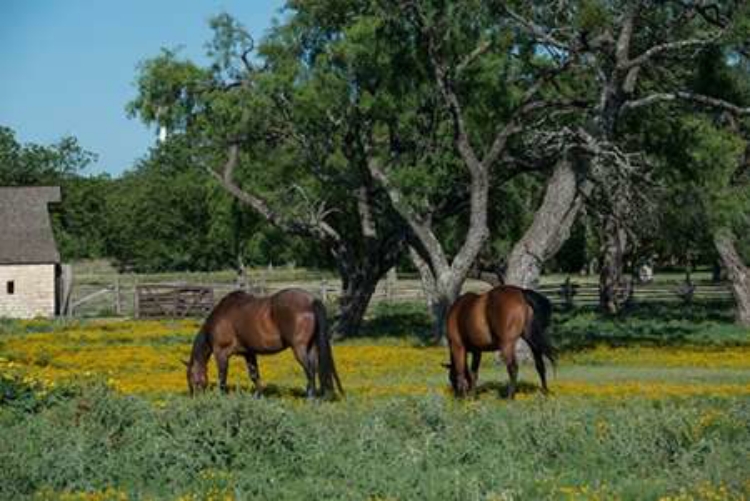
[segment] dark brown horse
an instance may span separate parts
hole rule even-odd
[[[554,351],[545,334],[551,315],[551,304],[544,296],[534,291],[511,286],[499,286],[483,294],[467,293],[459,297],[449,310],[447,330],[451,361],[449,365],[451,386],[456,396],[463,397],[476,387],[482,352],[501,351],[509,375],[508,398],[514,398],[517,384],[518,365],[516,357],[516,344],[521,337],[530,346],[541,382],[543,392],[548,393],[544,357],[554,364]],[[467,357],[470,352],[472,356],[471,369],[467,364]]]
[[[343,390],[335,368],[332,351],[327,330],[327,318],[324,305],[305,290],[287,288],[268,297],[257,297],[241,291],[235,291],[224,297],[209,315],[195,338],[190,359],[187,363],[187,380],[191,394],[204,389],[208,386],[207,367],[208,360],[213,352],[218,368],[220,389],[226,392],[229,357],[236,354],[244,356],[250,377],[254,384],[256,393],[260,393],[262,388],[256,355],[277,353],[291,347],[296,358],[304,370],[307,380],[307,396],[311,397],[317,394],[316,375],[319,381],[321,394],[335,394],[334,381],[342,395]]]

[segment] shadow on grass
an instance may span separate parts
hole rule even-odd
[[[750,331],[733,323],[733,312],[732,305],[725,302],[703,302],[699,304],[688,305],[676,303],[662,303],[634,304],[617,316],[602,315],[597,309],[592,307],[567,310],[556,310],[553,316],[551,335],[554,345],[561,351],[576,351],[602,344],[618,346],[635,344],[661,346],[726,346],[747,345],[750,341]]]
[[[489,382],[480,383],[474,391],[474,394],[479,397],[483,395],[490,394],[506,399],[508,398],[508,382],[492,381],[487,381]],[[518,381],[516,389],[516,394],[543,394],[541,388],[536,384],[524,381]]]
[[[613,317],[601,314],[596,307],[579,307],[567,310],[555,308],[549,333],[553,344],[560,351],[577,351],[601,344],[618,346],[638,344],[660,346],[707,346],[724,347],[750,344],[750,331],[733,323],[733,305],[725,301],[701,301],[690,305],[674,302],[639,304],[633,304],[621,314]],[[418,346],[430,346],[435,344],[431,334],[431,321],[424,304],[415,302],[394,304],[382,303],[373,306],[355,339],[376,339],[398,338],[413,339]]]
[[[317,400],[332,401],[339,400],[341,397],[317,397],[313,399],[308,398],[302,381],[300,386],[283,386],[275,384],[265,384],[259,394],[249,387],[233,385],[229,386],[226,394],[244,396],[249,399],[283,399],[306,400]],[[204,393],[208,394],[222,395],[216,382],[210,382]]]

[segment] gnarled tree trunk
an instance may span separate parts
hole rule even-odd
[[[731,284],[732,292],[735,300],[736,308],[736,320],[741,325],[750,327],[750,271],[744,263],[736,249],[734,233],[727,229],[721,229],[714,234],[714,243]]]
[[[365,269],[358,269],[349,275],[342,276],[342,291],[339,300],[339,314],[333,326],[334,339],[339,339],[352,336],[357,334],[361,326],[366,311],[377,284],[384,274],[376,275]]]
[[[409,247],[409,255],[413,264],[417,268],[427,304],[427,311],[432,318],[432,336],[435,341],[441,342],[445,342],[445,338],[448,321],[448,312],[454,301],[458,298],[458,294],[461,286],[451,287],[440,287],[434,273],[427,262],[419,254],[413,247]]]
[[[615,216],[605,216],[600,266],[599,285],[599,300],[602,311],[609,314],[617,314],[621,309],[624,303],[624,295],[625,286],[623,277],[624,259],[627,243],[627,233]]]
[[[426,300],[428,312],[432,320],[432,337],[435,342],[445,342],[447,330],[447,318],[450,307],[457,298],[460,289],[460,285],[451,287],[449,286],[440,287],[438,280],[427,262],[421,257],[417,251],[410,247],[409,251],[412,262],[419,272],[423,290]]]
[[[588,184],[583,180],[570,159],[564,158],[556,165],[552,175],[548,182],[544,198],[534,217],[532,224],[511,251],[505,276],[505,283],[525,288],[537,288],[543,263],[555,255],[569,237],[571,229],[584,202],[584,193],[589,189]]]
[[[333,251],[342,284],[342,291],[339,300],[339,312],[332,329],[334,338],[339,339],[358,334],[366,311],[378,283],[397,263],[405,247],[405,233],[400,229],[384,235],[377,233],[374,228],[367,229],[368,225],[364,225],[363,240],[356,246],[341,244]]]

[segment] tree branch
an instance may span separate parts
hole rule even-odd
[[[670,102],[678,100],[682,100],[689,101],[708,106],[725,110],[733,114],[741,116],[750,115],[750,107],[741,107],[724,100],[708,96],[685,91],[676,91],[678,92],[661,93],[657,93],[635,100],[627,101],[622,107],[621,113],[631,110],[648,106],[662,102]]]
[[[487,52],[491,47],[491,43],[486,40],[482,40],[477,46],[474,50],[463,58],[456,68],[456,74],[459,75],[469,66],[477,59]]]
[[[522,26],[527,33],[531,35],[540,42],[549,45],[566,52],[570,52],[574,49],[568,44],[558,39],[548,32],[542,27],[524,18],[506,5],[504,9],[508,15],[520,25]]]
[[[718,38],[722,35],[718,33],[711,37],[706,39],[691,39],[665,43],[654,46],[650,48],[640,55],[632,59],[618,63],[618,68],[625,70],[644,65],[656,56],[665,52],[677,50],[689,47],[703,47],[715,43]]]
[[[409,226],[417,237],[427,253],[429,254],[430,262],[435,266],[447,270],[449,265],[440,243],[429,225],[422,221],[418,214],[414,211],[404,199],[403,195],[399,189],[392,183],[375,158],[368,151],[367,158],[367,164],[372,177],[380,183],[386,191],[394,207]]]
[[[626,12],[621,31],[617,39],[615,50],[615,58],[617,67],[624,69],[629,60],[629,54],[634,28],[636,12],[635,5]]]
[[[330,240],[334,242],[340,242],[341,238],[337,231],[321,218],[313,218],[309,221],[287,218],[277,212],[261,197],[242,189],[234,182],[233,175],[239,159],[239,146],[236,142],[228,146],[228,157],[220,173],[210,166],[204,165],[204,169],[228,192],[238,200],[251,208],[263,217],[270,223],[286,232],[303,236],[313,236],[325,240]]]

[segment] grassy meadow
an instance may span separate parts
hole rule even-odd
[[[454,499],[458,500],[577,499],[747,499],[750,494],[750,332],[731,325],[731,311],[720,305],[642,305],[621,319],[605,320],[592,311],[582,309],[556,313],[552,336],[562,355],[551,377],[552,397],[541,397],[532,365],[522,366],[519,399],[513,403],[501,398],[507,376],[491,355],[484,355],[477,398],[456,402],[450,395],[445,372],[446,348],[427,343],[429,325],[421,304],[376,306],[360,337],[335,344],[334,355],[348,396],[338,402],[310,402],[303,398],[304,377],[289,352],[259,359],[266,388],[264,399],[253,399],[242,359],[233,360],[230,368],[231,394],[223,397],[214,391],[195,399],[187,398],[183,360],[199,323],[195,321],[0,321],[0,499]]]

